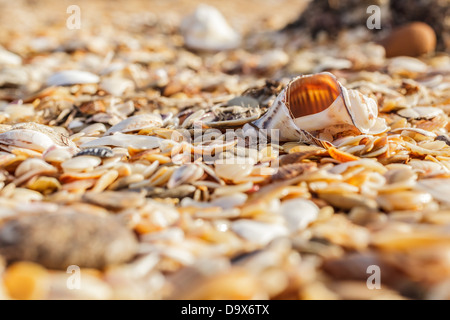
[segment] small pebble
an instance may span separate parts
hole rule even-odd
[[[436,35],[433,29],[427,24],[420,22],[415,22],[400,27],[393,30],[389,36],[381,41],[382,44],[386,51],[386,57],[408,56],[415,57],[434,52],[436,45]]]
[[[0,253],[9,263],[17,261],[31,261],[48,268],[65,270],[69,265],[76,265],[82,267],[100,269],[113,264],[123,263],[129,260],[136,254],[137,242],[135,235],[115,219],[110,217],[101,217],[83,213],[69,214],[52,213],[24,216],[8,221],[0,228]]]

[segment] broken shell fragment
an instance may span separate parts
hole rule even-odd
[[[293,79],[275,100],[266,114],[252,124],[260,129],[279,129],[279,140],[284,141],[300,141],[310,143],[318,143],[320,131],[334,127],[340,131],[349,126],[364,134],[378,134],[388,130],[385,120],[378,117],[377,102],[355,90],[349,90],[342,86],[332,74],[325,72],[317,74],[300,76]]]
[[[117,133],[118,134],[103,137],[81,144],[81,148],[101,147],[106,146],[110,146],[121,147],[125,148],[130,147],[137,149],[151,149],[163,146],[165,142],[163,139],[157,137],[149,136],[142,136],[132,135]]]
[[[160,115],[156,114],[139,114],[141,115],[136,115],[128,118],[120,122],[108,129],[108,130],[105,134],[105,136],[113,134],[117,132],[128,133],[128,132],[139,131],[139,130],[154,127],[160,127],[163,125],[163,121]]]
[[[47,81],[47,86],[63,86],[79,84],[90,84],[97,83],[101,80],[98,76],[89,72],[76,70],[66,70],[53,74]]]

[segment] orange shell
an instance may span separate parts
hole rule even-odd
[[[332,158],[341,162],[345,162],[356,161],[360,159],[359,157],[353,155],[346,152],[344,152],[335,148],[336,147],[330,147],[327,151]]]
[[[342,92],[338,83],[334,78],[327,74],[318,74],[311,77],[300,77],[291,83],[286,90],[286,104],[291,113],[294,118],[305,116],[321,112],[329,107]]]

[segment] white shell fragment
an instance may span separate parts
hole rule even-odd
[[[433,198],[450,206],[450,197],[449,199],[450,191],[450,186],[449,179],[425,179],[419,181],[417,185],[417,189],[430,193]]]
[[[132,89],[134,88],[134,84],[131,80],[122,78],[106,78],[102,80],[100,84],[100,88],[111,94],[115,96],[122,96],[127,90]]]
[[[27,129],[21,129],[17,130],[13,130],[6,132],[0,134],[0,144],[9,145],[17,147],[25,148],[42,152],[54,145],[53,140],[46,135],[42,133]]]
[[[241,41],[241,36],[231,28],[221,13],[215,8],[205,4],[201,4],[194,13],[184,18],[180,27],[186,46],[193,49],[212,51],[216,51],[232,49],[238,47]]]
[[[116,132],[120,132],[124,133],[136,131],[147,128],[156,127],[161,127],[163,124],[163,120],[159,114],[139,114],[141,115],[136,115],[128,118],[111,127],[104,135],[108,135],[112,134]]]
[[[266,114],[252,124],[256,127],[269,130],[274,129],[278,131],[280,141],[289,141],[318,142],[317,132],[336,126],[351,126],[364,134],[378,134],[388,130],[385,120],[378,117],[377,102],[355,90],[348,90],[340,84],[332,74],[325,72],[317,74],[295,77],[278,96]]]
[[[249,241],[262,245],[266,245],[273,240],[279,237],[287,236],[288,232],[287,228],[281,225],[266,223],[257,221],[242,219],[232,223],[231,229],[237,234],[242,237]]]
[[[412,108],[405,108],[398,111],[396,113],[402,117],[409,119],[431,119],[439,115],[443,114],[443,110],[435,107],[414,107]]]
[[[21,57],[11,52],[6,50],[0,46],[0,65],[14,65],[16,66],[21,64],[23,62],[22,61]]]
[[[61,166],[64,170],[65,171],[77,172],[81,171],[90,170],[97,166],[101,163],[101,159],[97,157],[91,156],[81,156],[73,158],[72,158],[63,162]]]
[[[117,133],[117,134],[109,136],[102,137],[85,143],[81,145],[81,148],[95,147],[106,146],[112,146],[126,148],[130,147],[138,149],[153,149],[161,146],[168,142],[163,139],[156,137],[151,136],[135,135],[130,135]]]
[[[319,211],[319,208],[312,202],[308,200],[302,199],[294,199],[285,201],[281,204],[280,211],[286,221],[288,227],[291,232],[299,231],[305,229],[309,224],[317,219]]]
[[[56,73],[49,77],[47,81],[47,86],[62,86],[80,84],[94,84],[99,82],[100,78],[96,75],[92,73],[84,71],[74,70],[67,70],[61,71]]]
[[[43,172],[46,171],[50,172],[55,171],[55,167],[38,158],[31,158],[24,161],[16,168],[15,172],[15,176],[18,177],[23,175],[31,171],[36,171],[38,170]]]

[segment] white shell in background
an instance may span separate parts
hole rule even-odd
[[[186,46],[193,49],[216,51],[232,49],[238,47],[241,42],[241,36],[236,31],[231,28],[221,13],[215,8],[205,4],[201,4],[194,13],[184,18],[180,27]]]
[[[56,73],[49,77],[47,81],[47,86],[60,86],[80,84],[94,84],[99,82],[100,78],[96,75],[89,72],[76,70],[67,70],[61,71]]]
[[[128,118],[111,127],[104,135],[108,135],[112,134],[116,132],[120,132],[124,133],[136,131],[146,128],[156,127],[160,127],[163,125],[163,121],[160,115],[154,114],[139,114],[141,115],[136,115]]]

